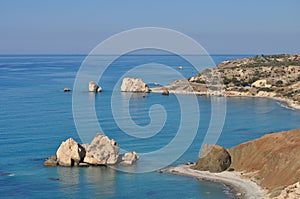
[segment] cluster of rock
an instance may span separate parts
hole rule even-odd
[[[115,140],[110,139],[106,136],[102,134],[97,134],[94,138],[90,144],[79,144],[72,138],[67,139],[66,141],[62,142],[57,151],[55,155],[52,156],[45,161],[43,165],[46,166],[78,166],[101,165],[127,164],[132,164],[139,159],[139,155],[135,152],[130,152],[120,155],[119,154],[119,147]]]
[[[92,81],[90,82],[89,83],[89,92],[102,92],[102,88],[99,86],[98,86],[96,82]]]

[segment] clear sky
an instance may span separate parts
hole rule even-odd
[[[211,54],[262,54],[285,53],[300,53],[300,0],[208,0],[204,1],[200,0],[124,0],[86,0],[0,0],[0,54],[87,54],[101,41],[118,32],[133,28],[149,26],[156,26],[174,29],[188,35],[196,40]]]

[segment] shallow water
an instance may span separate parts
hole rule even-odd
[[[68,93],[61,92],[64,87],[73,87],[76,73],[85,57],[81,56],[35,56],[0,56],[0,144],[1,148],[0,175],[0,196],[6,198],[51,198],[55,197],[76,198],[120,198],[124,197],[137,198],[231,198],[227,188],[223,185],[207,182],[200,182],[193,178],[161,174],[155,172],[135,174],[118,171],[108,168],[91,167],[87,168],[42,167],[43,159],[53,154],[62,141],[70,137],[79,141],[84,135],[78,135],[73,119],[72,106],[72,92]],[[73,91],[80,95],[92,99],[94,103],[98,121],[103,131],[109,136],[115,139],[124,150],[134,150],[140,153],[148,153],[152,151],[159,150],[171,141],[176,135],[181,119],[179,102],[175,95],[165,96],[152,93],[144,97],[138,95],[129,99],[129,112],[133,122],[143,127],[150,124],[149,110],[152,105],[160,104],[166,109],[167,117],[164,125],[159,133],[152,137],[139,139],[124,133],[117,125],[111,110],[112,91],[117,80],[131,67],[145,63],[153,63],[166,64],[186,77],[194,76],[195,70],[176,56],[165,56],[132,55],[123,57],[116,61],[110,69],[106,71],[100,82],[104,92],[91,96],[85,91]],[[261,98],[236,98],[227,98],[227,112],[223,129],[218,144],[228,147],[259,137],[266,133],[296,128],[300,127],[300,112],[284,108],[275,101]],[[211,115],[211,98],[197,96],[200,119],[198,131],[195,138],[185,153],[176,160],[172,165],[191,161],[196,161],[204,135],[208,128]],[[156,73],[149,69],[149,77],[160,75],[168,82],[176,79],[163,70]],[[87,132],[94,134],[99,131],[90,126],[92,122],[89,117],[83,117],[83,126]],[[214,56],[216,64],[227,59],[234,59],[238,56]],[[128,95],[114,95],[116,100],[128,100]],[[191,96],[181,96],[180,100],[187,104],[191,100]],[[153,118],[163,119],[163,115],[154,112]],[[183,71],[178,71],[178,65],[183,65]],[[188,127],[193,124],[187,122],[184,126]],[[140,165],[146,165],[142,158]],[[187,138],[192,132],[186,131]],[[126,122],[127,118],[120,117]]]

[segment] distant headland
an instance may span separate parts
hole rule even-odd
[[[186,80],[177,80],[166,86],[158,88],[151,88],[151,92],[163,92],[167,89],[169,93],[191,94],[190,93],[205,95],[232,96],[263,97],[272,98],[279,101],[289,107],[296,109],[300,109],[300,55],[280,54],[282,55],[264,55],[225,61],[215,67],[203,70],[202,72]],[[187,87],[186,81],[191,85]]]

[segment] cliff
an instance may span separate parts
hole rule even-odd
[[[228,150],[232,159],[231,167],[238,171],[246,172],[245,173],[263,187],[272,190],[279,187],[285,187],[300,181],[300,129],[293,130],[277,133],[268,134],[258,139],[248,142],[239,145]]]

